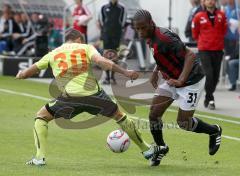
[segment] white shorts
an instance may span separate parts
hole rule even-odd
[[[181,110],[188,111],[195,110],[195,109],[197,106],[202,93],[204,88],[206,78],[204,76],[198,83],[188,86],[180,88],[176,88],[168,85],[166,80],[163,82],[159,84],[158,88],[155,93],[156,96],[162,96],[169,97],[175,100],[178,100],[179,106]]]

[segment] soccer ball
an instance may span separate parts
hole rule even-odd
[[[127,150],[130,144],[130,139],[127,133],[120,129],[121,130],[116,130],[110,133],[107,138],[107,144],[110,149],[111,150],[116,153],[121,153]]]

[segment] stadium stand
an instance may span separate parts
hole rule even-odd
[[[62,28],[62,18],[64,6],[66,6],[66,3],[62,0],[54,0],[50,1],[44,0],[40,1],[30,0],[21,0],[20,2],[22,3],[20,6],[19,0],[9,0],[7,1],[0,1],[0,13],[3,6],[3,4],[9,4],[14,12],[25,12],[28,14],[36,13],[45,15],[49,17],[49,21],[54,22],[54,26],[56,23],[56,27],[59,29],[61,26]]]

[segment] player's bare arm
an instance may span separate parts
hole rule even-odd
[[[150,79],[150,81],[152,85],[156,90],[158,86],[159,75],[158,77],[159,71],[159,67],[156,65],[153,71],[153,73]]]
[[[16,79],[25,79],[30,77],[40,72],[39,71],[39,70],[35,64],[32,65],[32,66],[22,71],[19,71],[17,75],[16,74]]]
[[[191,50],[187,49],[185,59],[184,66],[182,72],[177,80],[175,79],[170,79],[168,80],[168,84],[172,86],[179,87],[183,86],[185,82],[186,82],[193,67],[194,62],[195,58],[195,56],[193,52]]]
[[[127,70],[119,66],[110,60],[107,59],[99,55],[94,55],[92,58],[93,62],[95,63],[103,69],[106,70],[111,70],[115,72],[117,72],[133,80],[137,79],[139,76],[139,74],[135,71],[131,70]]]

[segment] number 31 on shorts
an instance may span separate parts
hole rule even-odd
[[[198,94],[197,93],[193,93],[189,92],[188,94],[188,98],[187,103],[194,103],[195,104],[197,100]]]

